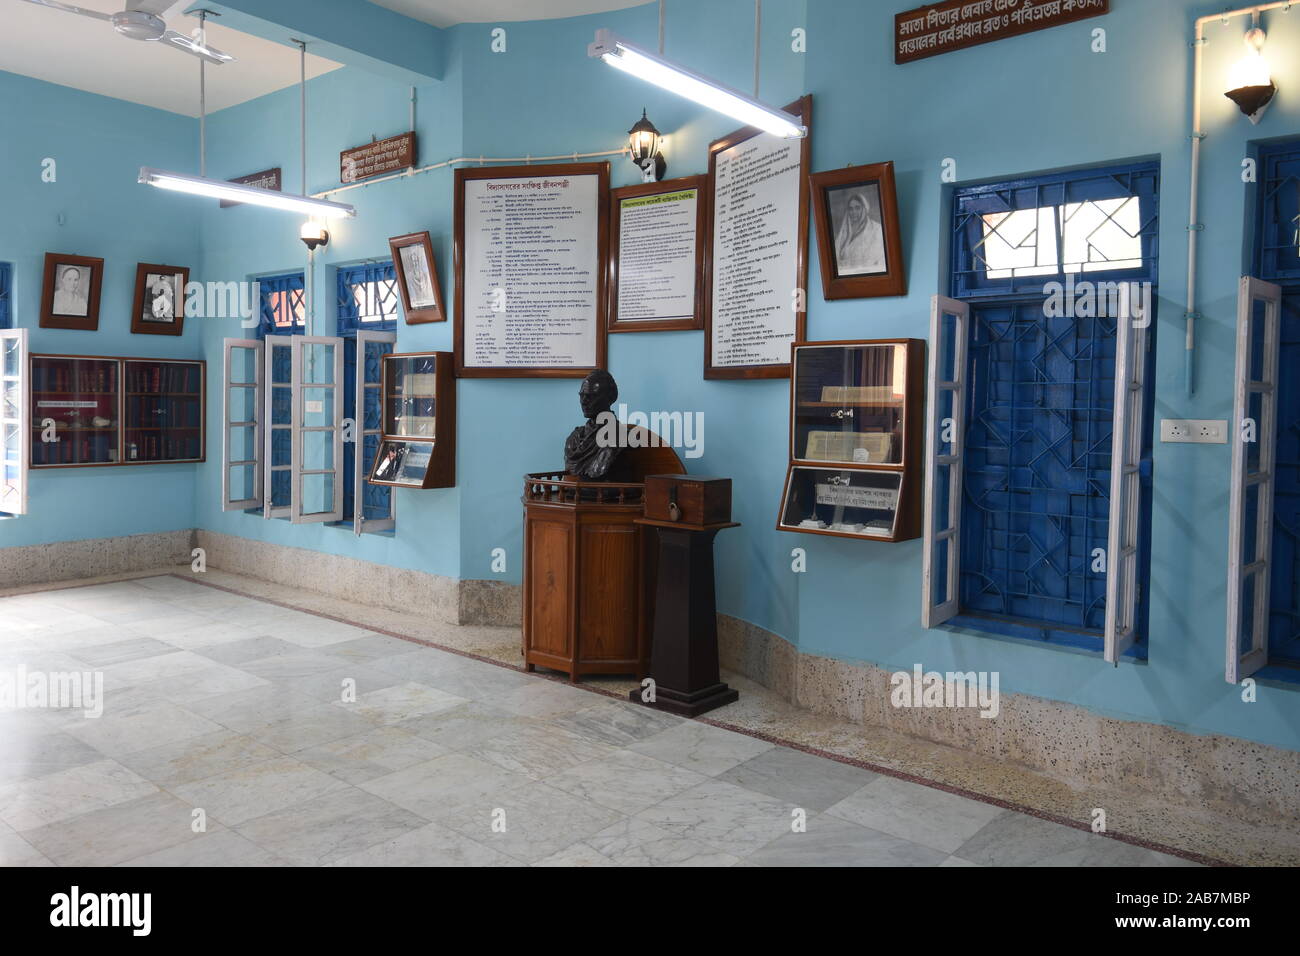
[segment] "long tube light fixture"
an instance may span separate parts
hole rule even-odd
[[[141,167],[138,183],[185,193],[253,205],[259,205],[316,217],[329,218],[353,217],[357,213],[351,205],[270,190],[148,167]]]
[[[598,29],[594,42],[588,48],[588,56],[597,58],[629,74],[693,101],[703,106],[732,117],[744,124],[783,138],[801,138],[807,135],[807,129],[798,118],[782,110],[771,107],[738,91],[700,75],[674,62],[620,38],[607,29]]]

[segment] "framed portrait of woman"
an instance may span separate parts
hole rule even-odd
[[[185,295],[189,274],[189,268],[160,264],[138,263],[131,326],[131,332],[137,334],[181,335],[183,331]]]
[[[40,327],[92,331],[97,331],[104,263],[102,258],[46,253],[44,265]]]
[[[425,232],[390,238],[389,244],[407,325],[446,321],[446,317],[430,234]]]
[[[843,168],[809,176],[811,188],[824,292],[826,300],[906,295],[907,285],[901,242],[893,162]]]

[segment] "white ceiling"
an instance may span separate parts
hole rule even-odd
[[[553,19],[619,10],[643,4],[649,0],[370,0],[379,5],[439,27],[468,23]]]
[[[199,61],[194,57],[156,42],[135,41],[118,35],[109,23],[17,0],[0,0],[0,70],[27,75],[43,80],[191,116],[199,115]],[[238,58],[234,62],[206,68],[207,107],[209,112],[231,106],[297,83],[299,78],[298,54],[291,48],[219,26],[219,20],[209,19],[207,37],[209,44]],[[178,0],[164,16],[170,28],[189,35],[198,25],[198,18],[183,16],[187,0]],[[108,14],[124,9],[126,0],[69,0],[79,6]],[[307,54],[308,78],[336,69],[340,64]]]

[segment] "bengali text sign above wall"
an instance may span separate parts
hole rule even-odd
[[[411,131],[361,146],[342,151],[340,155],[340,181],[344,183],[356,182],[377,175],[389,173],[413,167],[416,161],[416,134]]]
[[[897,14],[895,18],[895,62],[900,64],[1018,35],[1106,14],[1110,8],[1110,0],[946,0],[939,3]]]

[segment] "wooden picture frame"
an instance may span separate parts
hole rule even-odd
[[[607,338],[606,333],[610,166],[608,162],[549,164],[462,168],[455,169],[454,202],[454,246],[453,250],[455,282],[454,350],[456,375],[460,377],[499,378],[533,377],[548,378],[583,378],[596,368],[605,368],[607,361]],[[596,222],[595,261],[590,264],[595,284],[594,309],[595,358],[592,365],[532,366],[506,365],[499,366],[467,365],[465,336],[466,318],[466,184],[483,180],[504,181],[547,180],[590,176],[596,177]]]
[[[405,317],[406,325],[414,325],[446,321],[445,307],[430,235],[428,231],[390,238],[389,245]],[[420,298],[415,298],[408,283],[408,258],[412,254],[405,250],[417,250],[422,252],[424,269],[423,280],[427,287],[420,292]],[[420,279],[421,273],[416,272],[411,278]]]
[[[41,310],[39,324],[41,328],[96,331],[98,326],[104,263],[103,258],[45,253]],[[75,282],[72,286],[63,288],[64,279]],[[75,281],[68,270],[76,269]]]
[[[707,176],[697,175],[613,189],[611,194],[610,209],[608,268],[608,333],[680,330],[700,330],[704,328],[704,302],[705,256],[709,215],[709,181]],[[694,233],[694,297],[688,314],[673,317],[627,318],[620,316],[619,307],[621,256],[621,243],[625,234],[622,223],[624,202],[681,193],[694,191],[696,195]]]
[[[719,269],[717,250],[719,238],[716,234],[719,209],[717,186],[717,159],[719,154],[763,134],[758,128],[746,127],[709,144],[709,223],[706,259],[705,294],[704,379],[760,379],[789,378],[790,372],[788,348],[783,344],[781,361],[762,364],[716,365],[713,351],[715,294],[714,285]],[[796,289],[803,290],[803,308],[797,310],[790,342],[801,341],[806,337],[808,214],[809,195],[808,176],[811,160],[812,116],[812,96],[807,94],[784,109],[799,118],[808,131],[799,144],[799,163],[796,237],[792,238],[796,245],[796,286],[782,293],[781,308],[789,308]]]
[[[886,162],[816,173],[809,177],[816,229],[824,298],[828,300],[907,295],[907,280],[901,237],[893,163]]]
[[[130,331],[134,334],[181,335],[183,331],[185,296],[185,290],[189,277],[189,268],[162,264],[138,263]]]

